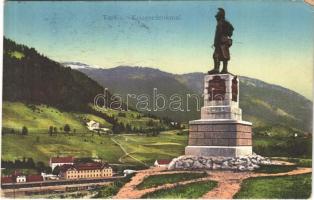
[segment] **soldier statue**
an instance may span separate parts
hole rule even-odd
[[[228,71],[227,66],[230,59],[229,47],[230,48],[232,44],[232,40],[231,38],[234,29],[230,22],[228,22],[225,18],[225,12],[223,8],[218,8],[218,11],[215,17],[217,21],[217,23],[214,41],[214,48],[215,48],[213,56],[214,64],[214,69],[213,69],[207,73],[211,74],[215,74],[219,73],[220,63],[222,60],[223,64],[223,68],[221,72],[220,73],[224,74],[228,73]]]

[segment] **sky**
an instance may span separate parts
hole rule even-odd
[[[124,65],[150,67],[157,68],[163,71],[179,74],[194,72],[206,72],[213,67],[212,50],[216,22],[214,17],[219,6],[226,10],[226,18],[234,25],[233,44],[231,48],[231,59],[229,63],[229,70],[234,74],[255,78],[291,89],[312,100],[313,87],[314,39],[314,8],[306,4],[301,0],[291,1],[280,0],[276,1],[259,0],[225,1],[215,0],[217,1],[145,1],[129,2],[125,1],[61,2],[6,2],[4,10],[4,35],[17,42],[33,47],[43,54],[54,60],[61,62],[77,61],[99,67],[108,68]]]

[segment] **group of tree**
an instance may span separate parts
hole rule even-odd
[[[50,126],[48,132],[48,133],[51,137],[53,134],[57,134],[58,132],[58,128],[56,127]]]
[[[145,135],[148,136],[158,136],[160,134],[160,130],[156,128],[149,128],[151,129],[146,129],[144,132]]]
[[[49,126],[48,130],[48,134],[51,136],[58,134],[58,128],[53,126]],[[65,124],[64,127],[60,127],[60,132],[65,132],[63,133],[69,134],[71,132],[71,128],[69,124]],[[72,132],[74,134],[76,133],[76,129],[73,129]]]
[[[9,168],[14,169],[18,168],[29,169],[34,169],[36,165],[35,164],[34,160],[31,158],[24,158],[21,160],[17,159],[13,161],[7,161],[1,160],[1,164],[2,168]]]
[[[18,159],[17,159],[13,161],[9,161],[1,160],[1,167],[7,169],[33,169],[37,170],[38,173],[42,172],[51,173],[51,169],[50,167],[45,165],[44,163],[40,161],[36,163],[34,161],[32,158],[23,158],[22,160]]]
[[[2,130],[2,134],[12,134],[21,135],[25,136],[28,135],[29,132],[27,127],[25,126],[24,126],[19,130],[18,130],[11,128],[7,128],[3,127]]]

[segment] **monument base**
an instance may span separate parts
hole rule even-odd
[[[199,156],[212,157],[238,157],[252,155],[252,146],[187,146],[185,149],[185,155]]]
[[[232,157],[247,156],[252,155],[252,123],[240,120],[220,119],[203,119],[199,120],[189,121],[189,140],[188,145],[185,149],[185,155],[202,156],[225,157]]]

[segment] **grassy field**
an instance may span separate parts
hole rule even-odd
[[[114,143],[110,140],[110,136],[100,136],[96,134],[87,133],[85,134],[77,134],[73,136],[69,136],[64,134],[59,134],[56,136],[50,136],[47,134],[41,134],[31,133],[27,136],[13,135],[4,135],[2,138],[2,160],[12,160],[26,158],[32,158],[36,161],[44,161],[46,164],[51,156],[60,156],[71,155],[79,157],[98,157],[106,160],[112,162],[117,162],[118,158],[123,155],[123,153],[119,146]]]
[[[198,198],[202,196],[209,191],[217,186],[217,182],[215,181],[206,181],[204,182],[197,182],[175,187],[175,188],[168,189],[164,189],[149,193],[143,196],[142,198],[155,199],[161,198],[166,199],[194,199]]]
[[[301,175],[289,176],[267,177],[263,177],[251,178],[247,179],[242,183],[240,191],[233,198],[241,198],[248,199],[246,198],[259,199],[306,199],[310,198],[311,192],[311,174],[305,174]]]
[[[263,165],[261,166],[259,167],[261,168],[256,169],[255,172],[260,173],[279,173],[288,172],[296,169],[298,167],[294,165]]]
[[[119,158],[123,156],[123,164],[129,164],[142,165],[142,164],[130,157],[126,156],[118,144],[115,143],[110,139],[113,138],[123,145],[127,152],[134,157],[149,164],[153,164],[156,159],[163,158],[172,158],[182,154],[184,150],[186,140],[186,136],[177,136],[174,131],[166,131],[155,137],[149,137],[142,135],[102,135],[94,134],[89,132],[85,133],[80,133],[69,135],[63,134],[59,134],[55,136],[49,136],[46,132],[45,134],[35,133],[30,133],[26,136],[6,134],[2,136],[2,160],[12,160],[26,158],[32,158],[36,161],[43,161],[47,163],[50,157],[53,156],[72,155],[78,157],[98,157],[113,163],[119,163]]]
[[[137,189],[144,189],[148,188],[155,187],[169,183],[173,183],[190,180],[200,178],[205,177],[208,175],[205,173],[175,173],[177,174],[172,174],[156,175],[150,176],[144,179],[145,180],[138,185],[137,184]]]
[[[298,158],[281,157],[280,157],[277,157],[274,159],[286,161],[294,163],[298,166],[301,167],[312,167],[312,159]]]
[[[28,105],[16,102],[3,102],[3,126],[4,130],[2,138],[2,160],[12,160],[26,158],[32,158],[36,161],[43,161],[47,163],[49,157],[54,156],[71,155],[79,157],[98,157],[113,162],[118,163],[120,157],[124,156],[123,163],[140,164],[132,158],[125,155],[120,146],[110,139],[114,138],[121,143],[132,156],[144,161],[148,161],[152,162],[158,158],[171,158],[183,152],[185,142],[187,138],[186,136],[177,136],[175,131],[170,131],[155,137],[148,137],[140,135],[131,135],[125,136],[121,135],[115,136],[104,135],[100,136],[89,131],[86,127],[85,123],[90,120],[98,121],[101,126],[110,128],[113,126],[102,118],[91,114],[63,112],[55,108],[43,105]],[[125,116],[119,116],[119,111],[107,110],[107,114],[116,116],[120,120],[135,126],[147,127],[147,122],[151,119],[133,111],[125,112]],[[71,130],[76,129],[76,132],[69,135],[63,133],[63,128],[65,124],[70,124]],[[57,127],[58,133],[52,137],[48,135],[49,126]],[[28,128],[28,136],[23,136],[19,134],[24,125]],[[153,120],[158,126],[159,120]],[[151,148],[153,151],[146,151]],[[14,134],[10,131],[14,129]]]
[[[187,135],[176,135],[177,131],[166,131],[155,137],[140,136],[138,135],[118,135],[113,138],[127,150],[125,151],[129,152],[133,156],[145,163],[152,165],[156,159],[170,159],[184,154],[184,149],[187,144]],[[126,162],[130,162],[130,157],[127,157],[122,161]]]
[[[65,124],[69,124],[71,128],[81,132],[87,130],[85,123],[83,119],[84,115],[83,114],[62,112],[59,110],[52,107],[48,107],[44,105],[34,106],[33,108],[26,105],[22,103],[13,102],[3,102],[3,118],[2,127],[9,129],[21,130],[22,127],[25,126],[27,127],[29,132],[38,133],[47,133],[50,125],[58,128],[58,132],[62,128],[63,128]]]
[[[126,125],[128,124],[132,126],[132,127],[141,128],[146,129],[144,128],[151,127],[155,127],[159,126],[160,127],[164,127],[165,129],[169,128],[168,126],[162,123],[161,124],[159,119],[155,119],[144,116],[144,114],[130,110],[126,111],[121,111],[110,109],[102,110],[96,109],[96,108],[92,106],[94,109],[100,112],[102,112],[108,115],[109,116],[113,116],[118,119],[118,122],[123,124]],[[149,127],[148,122],[151,121],[153,122],[152,126],[150,126]]]
[[[101,127],[112,128],[112,124],[108,123],[105,119],[91,114],[70,112],[63,112],[55,108],[44,105],[33,105],[29,106],[23,103],[15,102],[3,102],[3,127],[7,129],[12,129],[20,131],[23,126],[26,126],[30,132],[39,133],[47,133],[50,126],[57,127],[58,131],[63,128],[65,124],[69,124],[72,130],[74,129],[78,132],[85,132],[89,130],[86,127],[86,122],[93,120],[100,123]],[[107,115],[116,117],[119,123],[123,123],[124,125],[129,124],[133,127],[137,127],[148,128],[148,121],[153,121],[154,126],[164,127],[167,128],[167,126],[159,122],[159,120],[146,117],[141,114],[134,111],[123,112],[107,109],[109,110],[104,111]],[[119,114],[122,113],[121,117]]]

